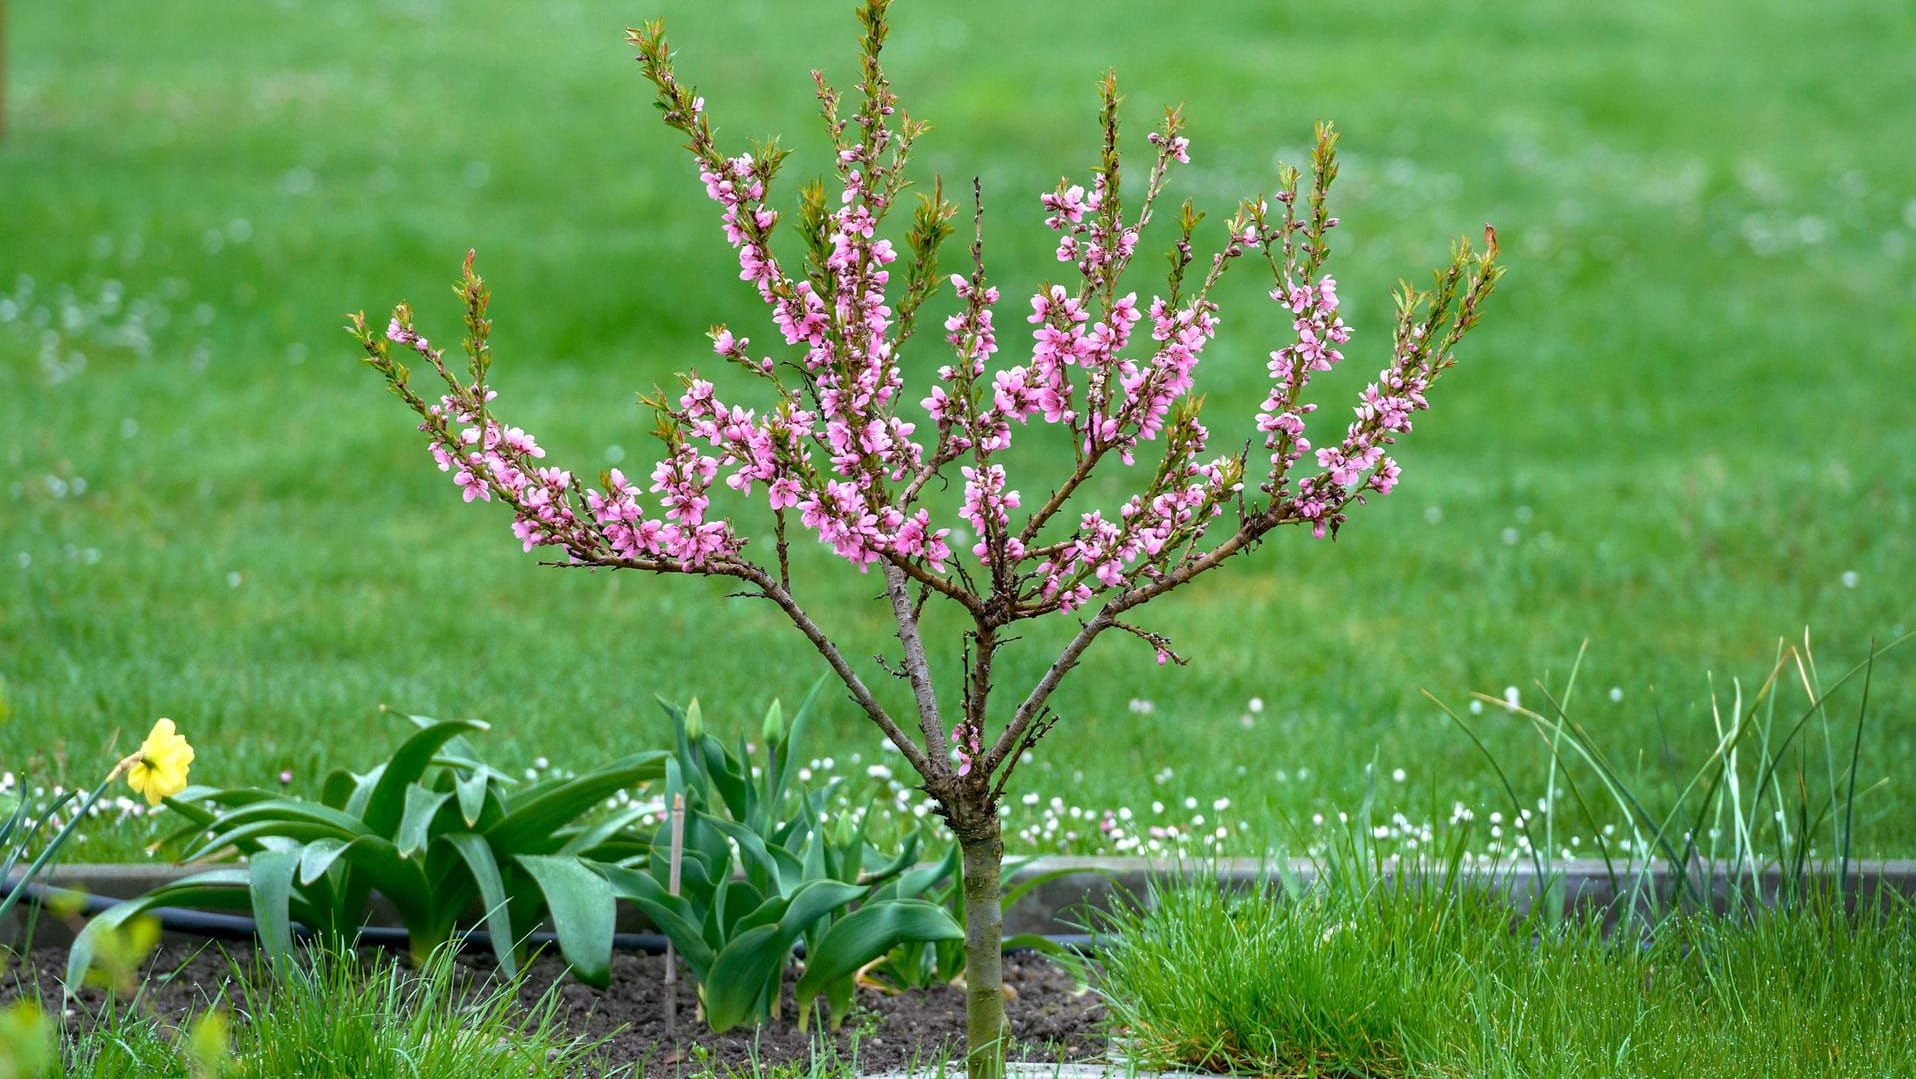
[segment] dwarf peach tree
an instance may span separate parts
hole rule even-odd
[[[1187,200],[1175,218],[1165,291],[1146,300],[1120,288],[1174,166],[1189,160],[1178,109],[1149,135],[1151,163],[1141,185],[1121,184],[1115,80],[1101,82],[1102,150],[1088,188],[1064,182],[1040,197],[1068,282],[1041,286],[1030,298],[1030,338],[1010,363],[1000,353],[997,286],[985,275],[981,187],[974,179],[969,272],[941,275],[937,256],[959,213],[937,185],[916,199],[901,249],[881,234],[909,184],[904,166],[925,126],[902,113],[879,62],[889,0],[865,0],[855,104],[814,73],[817,99],[835,152],[835,179],[799,189],[795,251],[775,252],[770,189],[786,156],[776,145],[728,156],[716,144],[703,99],[677,78],[660,23],[629,33],[667,125],[683,134],[746,281],[769,308],[781,347],[761,351],[728,326],[712,330],[713,352],[760,385],[766,408],[729,403],[712,381],[685,375],[681,394],[650,396],[664,453],[645,481],[611,470],[593,485],[545,461],[535,437],[499,418],[489,383],[488,292],[466,259],[464,364],[454,365],[417,330],[404,304],[384,327],[352,320],[369,362],[420,417],[434,458],[468,500],[505,502],[525,549],[554,548],[557,564],[726,577],[776,606],[816,648],[860,708],[913,767],[962,848],[972,1073],[995,1073],[1002,1058],[999,798],[1022,757],[1059,719],[1047,702],[1090,645],[1111,630],[1142,638],[1160,662],[1181,661],[1166,638],[1129,620],[1138,608],[1218,567],[1285,525],[1333,537],[1353,508],[1392,489],[1401,473],[1388,448],[1408,430],[1498,280],[1494,232],[1481,252],[1461,241],[1429,291],[1400,287],[1390,357],[1340,435],[1315,448],[1305,434],[1310,380],[1338,364],[1350,336],[1327,265],[1335,134],[1320,125],[1308,184],[1296,169],[1280,169],[1275,194],[1242,202],[1208,256],[1193,247],[1202,218]],[[1261,262],[1292,331],[1269,356],[1269,389],[1251,421],[1257,435],[1216,452],[1193,389],[1196,366],[1219,326],[1213,287],[1242,261]],[[910,709],[894,712],[794,592],[788,543],[804,532],[885,586],[900,652],[876,668],[910,685]],[[1013,707],[993,708],[993,662],[1021,621],[1071,618],[1077,632]],[[920,622],[929,602],[952,604],[966,616],[960,684],[936,687]],[[929,385],[906,392],[906,358],[924,306],[948,287],[956,297],[943,324],[946,362],[912,360]],[[1012,477],[1004,461],[1015,437],[1042,424],[1069,438],[1053,476]],[[1112,511],[1082,507],[1085,484],[1099,468],[1132,470],[1133,493]],[[431,365],[445,392],[421,395],[402,357]],[[722,480],[739,512],[714,512],[714,488]],[[762,522],[772,549],[756,556],[747,534]],[[937,497],[949,482],[963,492],[955,508]]]

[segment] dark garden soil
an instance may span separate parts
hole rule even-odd
[[[793,1025],[788,984],[784,1020],[761,1029],[712,1034],[696,1019],[696,995],[682,970],[678,984],[678,1041],[668,1036],[664,1016],[664,960],[658,956],[621,954],[614,957],[609,988],[601,991],[569,979],[556,959],[540,958],[530,966],[520,997],[530,1004],[558,979],[559,1019],[571,1033],[589,1039],[605,1038],[608,1064],[643,1063],[646,1076],[674,1076],[712,1069],[723,1076],[729,1065],[810,1061],[813,1051],[812,1035],[800,1035]],[[964,997],[961,989],[943,986],[893,996],[861,988],[857,1008],[836,1035],[842,1061],[850,1061],[855,1048],[858,1072],[883,1071],[955,1057],[964,1037]],[[1018,1047],[1013,1057],[1047,1062],[1105,1055],[1104,1009],[1096,995],[1075,984],[1071,976],[1041,956],[1007,956],[1004,979],[1017,996],[1006,1007]],[[199,1013],[217,1000],[243,1019],[239,990],[233,986],[234,968],[252,969],[254,954],[250,944],[212,943],[191,946],[167,943],[147,967],[147,992],[159,1014],[171,1020]],[[58,1001],[66,950],[42,947],[0,982],[0,1002],[16,995],[30,973],[38,979],[43,1001]],[[101,990],[87,989],[67,1019],[79,1023],[105,1000]],[[495,969],[490,957],[474,954],[468,960],[472,971],[484,975]]]

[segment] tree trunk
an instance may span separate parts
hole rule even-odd
[[[964,896],[967,1012],[967,1079],[1000,1079],[1003,1073],[1008,1031],[1003,990],[1001,883],[1003,848],[1001,829],[996,811],[987,813],[959,835],[962,860],[962,884]]]

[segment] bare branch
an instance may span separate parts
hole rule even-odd
[[[986,608],[986,601],[971,591],[931,571],[909,557],[888,551],[882,553],[887,571],[895,569],[922,585],[956,602],[975,617],[982,616]]]
[[[1000,798],[1018,764],[1058,722],[1060,717],[1048,708],[1044,708],[1036,721],[1030,727],[996,774],[996,778],[991,790],[990,800],[993,804]]]
[[[1019,706],[1009,724],[985,755],[982,763],[987,775],[997,769],[1012,753],[1065,676],[1075,667],[1088,647],[1104,631],[1119,626],[1120,615],[1217,567],[1270,529],[1290,519],[1279,509],[1249,518],[1232,537],[1204,555],[1152,581],[1127,590],[1110,599],[1076,634]]]
[[[826,660],[852,697],[919,774],[928,778],[934,775],[934,766],[925,753],[898,725],[875,698],[834,643],[793,598],[791,594],[762,569],[754,565],[747,564],[740,567],[736,575],[756,585],[779,606]]]
[[[1112,628],[1131,634],[1153,647],[1158,654],[1160,663],[1171,662],[1179,666],[1188,665],[1188,659],[1175,652],[1172,648],[1170,638],[1164,635],[1127,622],[1113,621]]]
[[[781,586],[789,590],[790,586],[789,547],[785,523],[785,511],[781,509],[774,512],[775,542],[778,567],[778,578]]]
[[[934,762],[942,771],[945,762],[934,754],[943,746],[946,737],[916,616],[912,608],[912,600],[905,576],[895,565],[886,565],[884,569],[888,594],[891,600],[898,636],[903,649],[905,671],[912,685],[928,760]],[[925,779],[938,778],[927,771]]]

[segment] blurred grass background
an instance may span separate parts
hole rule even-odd
[[[1353,799],[1368,761],[1405,770],[1404,805],[1486,801],[1492,773],[1419,690],[1451,700],[1561,676],[1586,640],[1579,715],[1658,792],[1687,779],[1712,744],[1706,678],[1761,680],[1783,639],[1811,630],[1826,673],[1913,624],[1910,527],[1916,498],[1916,65],[1916,12],[1896,2],[1453,3],[1107,5],[1067,15],[1039,3],[904,1],[895,10],[889,72],[909,111],[935,123],[918,156],[921,178],[983,179],[992,272],[1007,288],[1005,344],[1016,349],[1018,293],[1057,273],[1036,196],[1066,174],[1083,183],[1096,148],[1094,78],[1116,67],[1134,147],[1165,103],[1184,102],[1194,161],[1171,185],[1222,221],[1238,196],[1270,189],[1277,160],[1304,161],[1313,120],[1334,119],[1345,135],[1335,267],[1357,337],[1323,398],[1330,421],[1386,357],[1389,285],[1440,262],[1450,237],[1498,225],[1511,276],[1404,451],[1401,490],[1355,517],[1335,546],[1292,534],[1147,612],[1195,661],[1167,670],[1130,639],[1101,644],[1055,700],[1065,719],[1015,788],[1098,808],[1221,797],[1260,826]],[[449,283],[469,246],[493,286],[501,409],[576,471],[647,470],[654,453],[634,393],[710,359],[703,332],[715,320],[775,341],[722,243],[715,215],[622,43],[623,26],[662,15],[728,146],[776,133],[795,151],[788,178],[827,168],[807,70],[854,82],[852,4],[380,2],[112,3],[11,5],[0,184],[0,672],[12,688],[0,763],[48,781],[83,782],[165,713],[202,747],[195,778],[230,784],[370,764],[398,730],[376,705],[492,720],[497,755],[584,762],[660,735],[656,693],[754,727],[769,698],[799,696],[824,667],[771,608],[732,602],[712,582],[551,572],[520,553],[496,507],[466,508],[340,328],[343,313],[412,298],[430,337],[457,336]],[[1905,657],[1877,671],[1864,754],[1861,850],[1910,850],[1916,685]],[[1224,330],[1199,374],[1219,442],[1244,437],[1282,324],[1247,273],[1227,288]],[[803,595],[857,655],[884,647],[876,583],[808,550],[798,562]],[[1525,780],[1542,774],[1535,737],[1491,715],[1485,737]],[[1054,634],[1035,633],[998,663],[1007,696],[1037,677]],[[873,753],[876,736],[836,705],[817,751]],[[911,363],[941,362],[928,335]]]

